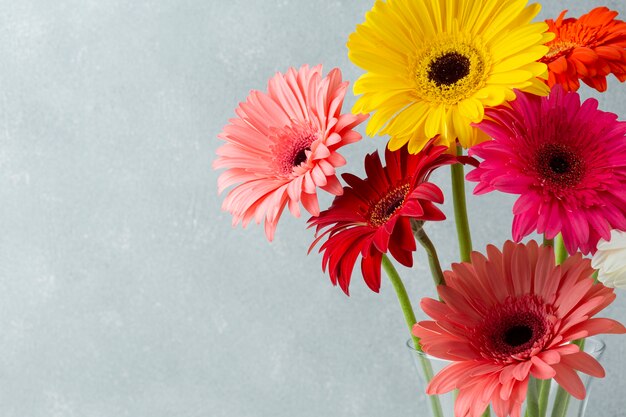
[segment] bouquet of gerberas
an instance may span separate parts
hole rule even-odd
[[[578,372],[601,378],[605,372],[596,359],[584,351],[585,338],[604,333],[626,333],[626,327],[611,319],[593,317],[615,299],[613,287],[626,286],[626,123],[599,108],[595,98],[582,102],[576,91],[581,81],[600,92],[607,90],[607,75],[626,81],[626,23],[616,19],[617,13],[601,6],[576,19],[561,14],[556,20],[533,22],[541,6],[521,0],[378,0],[348,40],[349,58],[366,72],[353,85],[358,98],[352,113],[342,113],[342,103],[348,87],[337,68],[323,75],[321,66],[293,68],[270,79],[266,92],[252,91],[219,136],[225,142],[213,167],[227,169],[219,176],[219,191],[230,188],[222,206],[233,215],[233,224],[264,221],[267,238],[271,241],[283,210],[300,217],[301,206],[313,216],[308,221],[316,236],[311,246],[323,252],[322,267],[347,295],[356,261],[368,288],[379,291],[382,268],[394,285],[428,381],[426,393],[431,395],[432,416],[444,416],[437,395],[455,391],[455,417],[490,415],[544,417],[551,406],[553,417],[566,416],[570,397],[585,398],[585,389]],[[477,183],[474,194],[496,191],[520,195],[513,208],[512,239],[501,248],[489,245],[484,253],[472,252],[464,191],[465,180]],[[423,228],[425,222],[444,220],[442,190],[428,179],[433,170],[449,164],[461,260],[443,273],[435,248]],[[440,300],[424,298],[419,305],[432,320],[417,323],[407,293],[391,259],[411,268],[418,242],[427,253]],[[347,163],[338,150],[362,138],[354,129],[369,117],[366,134],[389,136],[383,161],[376,151],[365,158],[366,179],[345,172],[339,181],[336,169]],[[321,211],[317,197],[319,188],[336,196],[330,208]],[[433,356],[450,362],[437,376],[430,371]],[[532,232],[543,235],[543,242],[519,243]],[[550,399],[550,386],[559,386]]]

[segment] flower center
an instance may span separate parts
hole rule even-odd
[[[532,339],[533,333],[533,329],[527,325],[524,324],[520,325],[516,325],[511,327],[504,332],[504,342],[510,346],[515,347],[523,345]]]
[[[367,216],[371,225],[375,227],[380,227],[389,220],[392,216],[403,204],[410,188],[409,184],[405,184],[396,188],[395,188],[390,191],[371,208]]]
[[[311,145],[318,137],[316,129],[309,125],[294,125],[285,127],[277,131],[273,137],[273,143],[270,149],[276,175],[289,177],[295,174],[295,169],[305,163],[308,159],[307,152],[311,152]]]
[[[509,363],[516,360],[527,358],[544,347],[551,337],[554,317],[551,311],[552,307],[544,304],[537,295],[527,294],[515,299],[509,298],[504,303],[494,306],[486,315],[482,323],[471,331],[474,347],[484,357],[504,363]]]
[[[415,75],[415,92],[421,99],[434,103],[440,103],[452,105],[470,96],[485,85],[488,75],[487,70],[490,66],[489,54],[481,44],[480,40],[461,34],[454,35],[443,35],[428,44],[416,54],[411,63],[411,70]]]
[[[562,144],[548,143],[539,148],[536,155],[536,160],[537,170],[544,182],[560,188],[576,186],[581,180],[585,172],[584,160],[568,147]]]
[[[536,340],[545,334],[546,330],[546,326],[542,317],[534,312],[515,312],[515,314],[501,316],[499,322],[492,328],[491,341],[490,346],[494,352],[500,355],[510,356],[521,353],[528,350]]]
[[[550,48],[544,57],[540,59],[540,62],[548,63],[553,61],[566,54],[575,48],[580,46],[578,43],[570,41],[562,40],[558,38],[546,44]]]
[[[467,76],[470,71],[470,59],[456,52],[449,52],[437,58],[431,62],[428,71],[428,78],[438,86],[444,85],[448,86],[453,84]]]
[[[306,151],[311,151],[310,147],[306,147],[306,148],[300,150],[295,156],[292,165],[294,167],[298,166],[307,160],[307,159]]]

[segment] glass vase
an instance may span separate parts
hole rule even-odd
[[[429,380],[451,362],[446,360],[433,357],[418,351],[413,346],[412,338],[406,344],[418,374],[418,393],[416,399],[422,412],[419,417],[454,417],[454,403],[456,395],[454,391],[442,395],[430,396],[424,393]],[[553,380],[545,381],[534,381],[539,392],[543,389],[547,401],[541,401],[545,404],[540,408],[539,417],[584,417],[589,396],[591,392],[592,381],[596,379],[586,374],[578,373],[588,393],[582,401],[570,396]],[[584,351],[600,361],[606,346],[599,338],[591,337],[584,341]],[[521,415],[526,416],[526,404],[524,404]],[[492,411],[491,416],[496,417]]]

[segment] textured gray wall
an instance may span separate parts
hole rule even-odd
[[[392,289],[385,281],[380,295],[372,294],[357,277],[349,299],[321,273],[319,254],[305,255],[312,236],[301,219],[283,218],[273,244],[266,244],[261,227],[231,229],[229,215],[221,212],[216,189],[217,174],[209,167],[219,143],[216,136],[251,88],[262,89],[273,72],[307,63],[342,67],[345,77],[353,81],[361,72],[347,60],[346,38],[373,3],[369,0],[333,0],[221,1],[23,0],[1,2],[0,17],[0,412],[3,417],[146,417],[421,416],[415,400],[416,379],[403,343],[408,336]],[[626,338],[611,337],[605,361],[609,376],[594,388],[590,416],[623,417],[626,409],[625,382],[619,375],[626,375]],[[511,197],[495,194],[469,200],[476,249],[490,241],[501,243],[509,234]],[[439,245],[444,265],[455,259],[453,221],[430,225],[428,230]],[[434,292],[421,254],[415,271],[404,271],[413,300]],[[602,108],[626,115],[626,86],[611,81],[610,94],[601,96]],[[344,150],[353,170],[361,174],[362,157],[385,140],[367,139]],[[626,291],[605,314],[626,321]],[[572,15],[580,14],[600,2],[570,0]],[[556,16],[566,3],[554,0],[545,6],[542,16]],[[626,15],[624,2],[613,0],[607,4]],[[450,196],[445,171],[436,178]]]

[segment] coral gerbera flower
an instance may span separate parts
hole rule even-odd
[[[431,172],[438,167],[456,162],[456,158],[446,153],[447,147],[435,146],[430,142],[420,153],[413,155],[404,147],[396,151],[385,150],[386,168],[382,165],[378,152],[367,155],[365,161],[366,180],[350,174],[341,175],[348,185],[344,190],[344,194],[335,198],[330,208],[321,212],[319,216],[309,220],[311,227],[315,225],[317,238],[311,248],[324,237],[328,235],[328,239],[319,250],[324,252],[322,264],[323,270],[327,268],[333,285],[338,284],[347,295],[353,267],[357,259],[361,254],[361,268],[364,280],[370,289],[378,293],[380,287],[382,254],[389,252],[396,260],[407,267],[412,266],[412,253],[416,248],[409,219],[426,220],[443,220],[446,216],[432,203],[443,203],[443,194],[437,186],[427,181]],[[320,230],[327,228],[320,236]]]
[[[606,75],[612,73],[622,82],[626,81],[626,22],[616,19],[618,12],[612,11],[605,7],[598,7],[578,19],[572,18],[564,19],[567,10],[563,11],[555,21],[551,19],[546,20],[551,32],[556,33],[556,38],[547,44],[551,49],[540,61],[548,64],[549,71],[548,82],[549,87],[559,83],[567,91],[576,91],[580,86],[579,79],[599,91],[605,91],[607,87]]]
[[[265,230],[268,240],[272,240],[277,223],[286,205],[295,217],[300,217],[299,202],[314,216],[319,214],[317,187],[336,195],[342,194],[342,187],[336,176],[335,168],[344,165],[346,161],[337,151],[342,146],[360,140],[362,135],[352,129],[366,119],[368,115],[340,114],[348,83],[342,81],[340,70],[336,68],[322,78],[322,65],[310,68],[306,64],[298,70],[290,68],[285,75],[278,73],[269,81],[267,93],[252,90],[245,103],[240,103],[236,111],[238,117],[230,120],[219,137],[227,142],[216,151],[219,157],[213,164],[214,168],[227,168],[218,179],[219,193],[231,185],[237,184],[228,194],[221,207],[233,214],[233,226],[241,221],[244,227],[254,218],[257,224],[265,217]]]
[[[435,376],[427,387],[427,394],[440,394],[456,389],[460,390],[455,405],[455,415],[459,417],[479,417],[490,402],[498,417],[519,417],[530,375],[538,379],[553,379],[573,396],[580,399],[585,397],[585,388],[575,370],[597,377],[604,377],[604,370],[595,359],[570,342],[577,339],[603,333],[626,333],[626,328],[616,321],[605,318],[591,318],[615,300],[613,290],[601,284],[594,285],[590,261],[577,254],[569,258],[561,265],[555,266],[553,249],[549,247],[540,247],[533,240],[527,245],[507,241],[502,251],[491,245],[487,247],[487,257],[477,252],[471,254],[471,263],[452,264],[452,270],[444,273],[447,286],[439,286],[438,291],[441,301],[427,298],[422,300],[421,307],[435,321],[422,321],[414,326],[413,333],[420,338],[423,349],[427,354],[454,361]]]
[[[600,238],[609,239],[611,228],[626,230],[626,122],[619,122],[615,114],[598,110],[596,99],[588,99],[581,105],[579,96],[576,92],[566,93],[557,84],[549,97],[538,97],[522,93],[508,106],[503,106],[489,110],[479,127],[495,139],[478,145],[470,150],[470,154],[484,158],[480,166],[467,175],[467,180],[479,182],[473,193],[480,194],[494,190],[520,195],[513,208],[514,218],[512,228],[514,240],[519,241],[534,230],[551,239],[561,232],[567,250],[571,254],[580,249],[584,254],[594,252]]]
[[[526,6],[526,1],[500,0],[420,0],[377,0],[371,11],[366,14],[365,22],[358,26],[348,40],[349,56],[353,63],[367,71],[354,85],[355,94],[361,94],[352,111],[360,112],[376,112],[367,124],[367,134],[372,136],[378,133],[391,135],[389,146],[392,151],[407,143],[410,154],[419,151],[429,139],[439,135],[439,145],[454,146],[457,138],[462,146],[466,148],[489,138],[470,125],[483,119],[484,107],[495,106],[514,99],[513,88],[545,95],[549,92],[547,87],[535,77],[545,75],[547,66],[537,62],[549,49],[543,45],[554,37],[543,22],[530,23],[541,7],[537,4]]]

